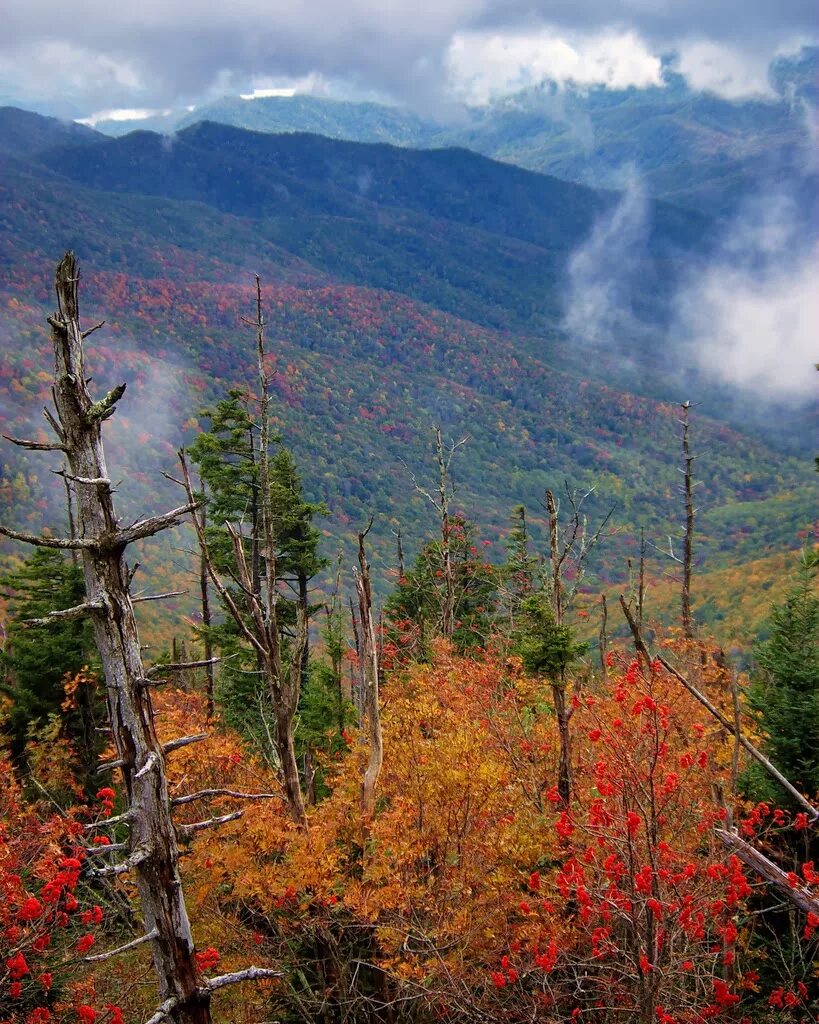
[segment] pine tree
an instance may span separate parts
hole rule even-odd
[[[305,500],[302,483],[292,451],[281,445],[271,461],[270,470],[271,505],[273,512],[273,527],[277,549],[277,570],[279,579],[292,590],[298,603],[306,609],[309,619],[320,605],[310,606],[309,587],[311,580],[327,567],[328,561],[318,555],[320,532],[312,523],[316,515],[326,516],[328,512],[325,503],[313,503]],[[309,645],[305,644],[302,670],[303,680],[306,680]],[[285,608],[284,622],[288,619]]]
[[[517,650],[528,673],[548,679],[551,686],[560,740],[560,752],[557,783],[558,792],[564,806],[570,806],[572,786],[572,745],[569,725],[573,710],[567,699],[566,687],[568,670],[586,651],[587,645],[576,641],[573,630],[559,622],[555,613],[553,597],[547,590],[541,590],[523,599],[519,624]]]
[[[529,536],[525,506],[519,505],[512,510],[511,517],[513,525],[510,531],[507,543],[508,556],[505,568],[507,580],[508,599],[510,618],[514,621],[519,613],[523,602],[533,592],[535,572],[537,565],[537,559],[529,553]]]
[[[247,524],[243,534],[254,594],[261,595],[264,574],[260,556],[260,492],[257,427],[250,413],[246,394],[235,388],[211,410],[203,413],[210,421],[210,429],[199,435],[189,448],[191,459],[198,469],[207,497],[207,541],[216,567],[229,574],[235,556],[225,522]],[[310,582],[327,564],[318,554],[319,532],[313,524],[314,516],[327,514],[325,505],[305,500],[301,479],[292,453],[275,439],[276,448],[270,460],[270,504],[273,511],[272,528],[275,536],[277,577],[292,592],[292,598],[280,597],[278,620],[285,642],[294,631],[298,606],[304,607],[309,618],[317,607],[309,604]],[[223,669],[217,692],[228,722],[264,746],[266,731],[260,718],[265,712],[256,660],[241,637],[236,623],[228,615],[222,623],[211,628],[210,638],[223,655],[232,656]],[[309,650],[306,644],[302,662],[302,683],[306,684]],[[237,588],[230,588],[240,608],[247,602]]]
[[[807,551],[802,552],[796,581],[783,602],[771,611],[769,638],[757,645],[755,653],[758,670],[750,690],[750,704],[757,711],[760,727],[766,737],[766,753],[774,764],[796,787],[810,798],[815,798],[819,790],[819,600],[816,593],[815,579],[819,562],[819,554]],[[782,791],[771,794],[761,792],[760,787],[771,786],[768,778],[754,774],[751,787],[761,795],[774,795],[777,801],[790,800]]]
[[[449,516],[446,547],[441,540],[430,541],[423,548],[385,605],[385,617],[394,641],[402,631],[400,623],[407,622],[414,624],[412,649],[408,653],[417,660],[424,660],[428,655],[428,641],[441,630],[442,609],[449,599],[452,603],[452,627],[451,640],[456,651],[463,652],[482,646],[488,640],[494,617],[501,568],[483,561],[475,541],[475,526],[458,513]],[[448,560],[451,596],[447,592],[444,559]]]
[[[79,755],[79,773],[86,790],[94,785],[92,774],[100,743],[94,728],[102,713],[99,699],[88,686],[78,689],[75,709],[64,714],[65,680],[95,661],[90,623],[84,618],[51,621],[45,626],[27,625],[26,620],[43,618],[54,610],[63,610],[81,604],[85,598],[85,586],[81,569],[60,551],[38,547],[17,571],[6,575],[1,582],[8,594],[10,615],[5,644],[0,655],[0,688],[13,702],[5,723],[13,760],[24,768],[26,739],[54,717],[63,717],[62,732],[73,744]]]

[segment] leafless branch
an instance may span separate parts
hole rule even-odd
[[[0,525],[0,535],[36,546],[55,549],[70,550],[78,550],[89,549],[95,546],[96,541],[88,539],[55,538],[55,537],[35,535],[20,532]]]
[[[229,660],[226,658],[215,657],[208,659],[195,661],[171,663],[161,664],[157,664],[147,671],[146,678],[149,679],[166,672],[180,672],[215,664],[223,660]]]
[[[187,838],[196,833],[203,830],[214,827],[218,827],[222,825],[241,818],[244,814],[244,810],[238,810],[228,814],[189,824],[180,825],[178,829],[181,837]]]
[[[744,749],[787,791],[807,812],[812,821],[819,821],[819,810],[803,796],[754,744],[741,733],[737,734],[733,723],[717,708],[684,676],[662,655],[655,655],[657,661],[686,688],[685,689],[713,716],[730,735],[735,736]],[[642,637],[641,632],[623,596],[620,594],[620,603],[632,633],[638,652],[650,663],[652,657]]]
[[[53,611],[49,613],[44,617],[23,620],[25,625],[30,626],[47,626],[55,622],[77,619],[95,611],[100,611],[105,609],[105,605],[101,602],[85,602],[67,609]]]
[[[165,743],[162,748],[165,755],[173,751],[181,748],[208,739],[208,733],[201,733],[185,736]]]
[[[52,474],[60,476],[67,480],[84,485],[91,486],[110,486],[111,482],[109,478],[103,477],[91,478],[74,475],[69,473],[63,469],[58,470],[52,470]]]
[[[130,810],[119,815],[108,818],[104,818],[92,823],[86,824],[84,827],[86,831],[96,830],[126,823],[130,821],[133,815]]]
[[[179,1002],[178,997],[172,997],[162,1002],[153,1015],[144,1024],[161,1024],[162,1021],[166,1020],[177,1006]]]
[[[129,848],[129,843],[118,843],[89,847],[85,849],[86,855],[93,856],[105,855],[118,852],[123,852]]]
[[[182,796],[173,798],[171,802],[173,806],[182,806],[203,799],[214,797],[226,796],[236,799],[248,800],[252,801],[256,800],[279,799],[281,794],[265,793],[246,793],[225,789],[208,789]]]
[[[39,451],[65,451],[64,445],[60,444],[44,442],[37,442],[29,440],[16,438],[12,436],[3,434],[2,437],[6,440],[17,446],[30,450]]]
[[[785,896],[802,911],[806,913],[819,914],[819,900],[806,885],[792,885],[788,875],[761,852],[741,838],[736,832],[718,828],[714,831],[726,847],[734,853],[744,863]]]
[[[151,855],[151,851],[146,847],[141,847],[136,850],[124,861],[118,864],[91,869],[91,874],[96,877],[109,876],[118,876],[127,873],[135,868],[147,859]]]
[[[279,978],[284,976],[282,972],[269,969],[252,966],[240,971],[218,976],[207,981],[206,986],[211,992],[235,984],[244,982]]]
[[[143,765],[134,775],[135,780],[143,777],[160,764],[158,753],[152,750],[148,755]]]
[[[117,531],[113,538],[117,545],[127,545],[137,540],[152,536],[168,528],[178,526],[184,516],[194,511],[201,505],[201,501],[194,500],[169,512],[140,521],[125,529]]]
[[[85,962],[92,963],[105,961],[151,941],[159,935],[158,930],[155,928],[145,934],[123,945],[109,951],[84,958]]]
[[[96,331],[100,329],[105,325],[105,320],[99,322],[93,326],[81,332],[81,338],[84,340],[89,336]]]

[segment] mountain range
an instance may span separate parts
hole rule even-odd
[[[627,173],[640,172],[651,194],[712,215],[729,214],[746,197],[772,181],[799,187],[808,175],[815,189],[815,116],[819,76],[819,48],[806,46],[794,57],[780,57],[769,67],[770,95],[734,101],[693,89],[669,65],[664,68],[662,85],[644,88],[578,87],[547,82],[479,106],[466,106],[446,118],[422,117],[410,109],[369,102],[350,102],[309,95],[245,97],[225,97],[192,109],[173,110],[140,119],[95,119],[94,126],[108,135],[123,135],[139,128],[170,134],[206,120],[267,133],[306,132],[343,140],[420,148],[462,147],[531,170],[602,188],[621,188]]]
[[[616,345],[602,345],[571,318],[600,284],[576,272],[608,228],[616,234],[629,198],[455,148],[415,149],[301,133],[271,134],[203,120],[166,136],[141,130],[116,139],[82,127],[9,108],[0,110],[0,381],[4,385],[3,432],[19,435],[31,429],[31,411],[47,399],[48,344],[41,326],[50,302],[52,265],[66,247],[82,257],[86,317],[105,317],[108,326],[89,339],[90,359],[101,388],[126,378],[132,388],[112,426],[113,462],[124,467],[123,500],[133,510],[156,508],[172,498],[158,471],[173,469],[174,448],[203,422],[199,410],[252,376],[252,342],[239,319],[251,307],[254,272],[262,276],[271,342],[277,358],[277,428],[298,457],[310,497],[327,501],[333,515],[324,524],[330,549],[374,511],[379,517],[376,551],[385,568],[397,525],[414,545],[433,527],[428,504],[413,482],[431,478],[430,441],[434,423],[454,438],[470,435],[453,468],[460,502],[501,557],[511,506],[523,501],[531,508],[535,538],[544,525],[538,502],[545,487],[595,489],[588,506],[594,516],[616,503],[618,527],[601,564],[601,574],[616,579],[641,524],[656,541],[679,532],[677,403],[695,388],[698,444],[702,450],[698,549],[701,563],[717,569],[797,544],[814,517],[815,499],[809,457],[811,418],[802,405],[782,406],[774,417],[691,369],[690,352],[669,333],[676,298],[693,262],[719,243],[719,217],[705,204],[682,205],[644,195],[624,293],[604,289],[607,301],[627,308]],[[42,459],[5,449],[0,457],[0,499],[17,520],[37,525],[53,516]]]

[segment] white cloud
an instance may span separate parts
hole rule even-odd
[[[288,87],[284,88],[255,88],[251,93],[241,93],[240,98],[244,100],[253,100],[262,98],[281,97],[293,97],[297,91],[295,87]]]
[[[678,45],[676,68],[686,79],[690,87],[697,91],[710,92],[730,100],[756,96],[765,98],[774,96],[768,77],[769,54],[752,54],[734,47],[703,39],[692,41],[685,41]]]
[[[108,54],[91,50],[83,46],[61,41],[48,40],[41,42],[35,42],[12,55],[0,55],[0,74],[13,79],[19,92],[53,100],[69,94],[94,95],[139,95],[144,89],[143,79],[137,67],[128,59],[119,59]]]
[[[632,312],[632,290],[643,258],[650,226],[649,205],[644,183],[633,167],[624,171],[624,190],[616,206],[597,221],[588,238],[570,257],[568,265],[568,283],[563,324],[565,330],[579,343],[618,346],[640,326]]]
[[[459,97],[471,103],[484,104],[495,98],[544,81],[583,86],[600,85],[621,89],[632,85],[642,87],[661,84],[661,61],[651,53],[644,41],[633,31],[608,31],[567,36],[552,28],[542,28],[535,32],[473,32],[456,34],[449,48],[447,59],[450,86]]]
[[[100,122],[109,121],[119,122],[132,121],[139,121],[158,116],[169,116],[172,112],[171,108],[158,109],[140,108],[118,108],[98,111],[85,118],[78,119],[78,123],[94,127]]]
[[[240,97],[245,100],[274,97],[291,97],[298,94],[328,96],[334,92],[334,85],[318,73],[313,73],[298,77],[278,76],[255,76],[252,81],[252,91],[240,93]]]
[[[816,269],[819,264],[819,244],[805,242],[794,205],[778,197],[760,197],[734,224],[714,261],[692,273],[675,300],[677,319],[672,333],[686,341],[699,368],[724,383],[746,390],[763,399],[804,401],[815,395],[819,329],[819,290],[816,285]]]
[[[230,83],[232,93],[250,94],[257,88],[289,88],[289,80],[316,74],[331,82],[421,105],[447,102],[446,84],[453,71],[461,87],[482,97],[549,76],[558,81],[617,86],[658,81],[658,55],[685,45],[684,66],[697,82],[735,94],[766,85],[757,67],[791,39],[815,37],[815,10],[810,0],[687,0],[684,4],[662,0],[432,0],[313,0],[308,4],[282,0],[236,0],[231,5],[192,0],[143,0],[139,3],[113,4],[108,0],[78,0],[70,6],[51,0],[4,0],[4,30],[0,35],[0,76],[20,99],[69,101],[87,111],[108,108],[181,106],[223,94],[222,83]],[[275,80],[269,86],[256,81],[266,76]]]

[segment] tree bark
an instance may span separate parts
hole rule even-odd
[[[359,547],[358,554],[359,568],[355,575],[356,590],[358,595],[360,619],[362,632],[362,654],[364,686],[364,706],[368,732],[369,750],[369,761],[364,777],[362,791],[362,810],[366,818],[371,818],[375,808],[375,792],[383,761],[383,746],[380,717],[379,680],[379,655],[378,638],[373,613],[370,569],[366,557],[364,541],[369,528],[358,535]]]
[[[436,427],[436,453],[439,470],[439,491],[440,501],[439,506],[441,529],[441,552],[444,592],[441,611],[440,624],[441,633],[446,639],[451,640],[454,630],[455,596],[454,591],[454,575],[451,552],[451,526],[448,503],[449,488],[448,473],[448,464],[445,458],[440,427]]]
[[[570,711],[567,705],[566,697],[565,682],[552,684],[552,689],[559,734],[560,747],[557,784],[558,794],[563,805],[568,808],[571,801],[571,750]]]
[[[686,519],[683,554],[683,573],[681,599],[681,613],[683,633],[687,639],[693,639],[694,634],[691,607],[691,588],[695,511],[693,503],[693,483],[692,470],[693,458],[690,451],[689,427],[689,416],[690,404],[687,400],[682,406],[683,416],[680,422],[683,428],[682,437],[685,509]]]
[[[96,641],[104,672],[109,715],[129,809],[129,864],[133,865],[147,933],[156,932],[150,943],[161,999],[174,1001],[169,1019],[190,1024],[210,1024],[210,993],[198,973],[191,930],[180,880],[176,832],[172,822],[163,751],[154,729],[150,692],[142,683],[145,677],[124,552],[129,538],[118,527],[102,442],[101,421],[114,413],[115,393],[94,404],[87,389],[78,306],[78,268],[73,253],[67,253],[57,268],[56,285],[59,309],[50,320],[56,362],[54,395],[63,445],[76,486],[76,517],[79,538],[90,543],[81,549],[87,597]]]
[[[199,583],[200,589],[204,643],[204,659],[207,663],[206,668],[206,716],[208,722],[213,719],[215,711],[215,668],[213,660],[213,647],[211,630],[212,620],[210,604],[207,567],[204,553],[200,551]],[[206,509],[204,504],[201,511],[203,529],[206,529]],[[204,493],[204,482],[201,487]]]

